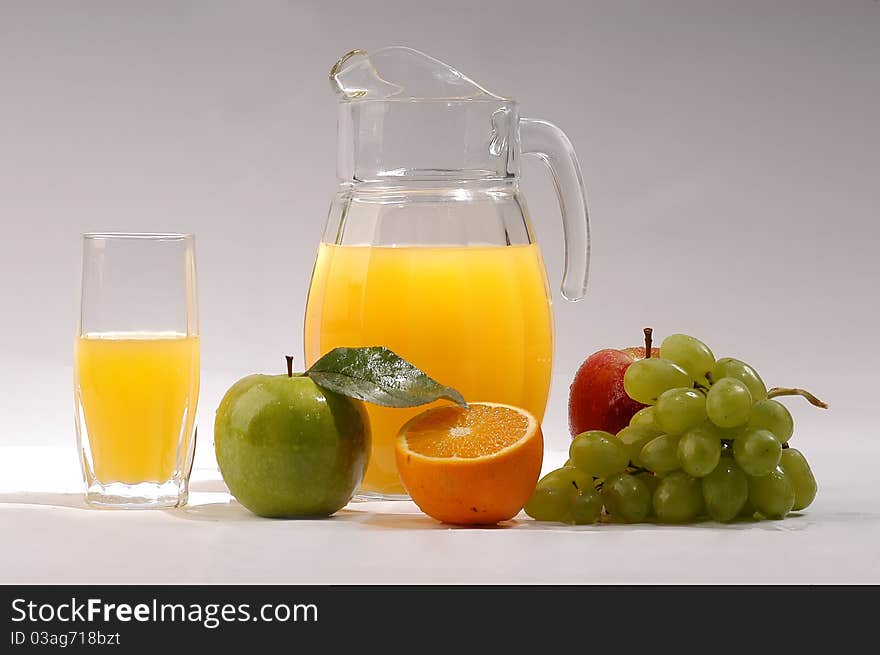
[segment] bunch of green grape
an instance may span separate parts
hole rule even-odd
[[[707,345],[692,336],[675,333],[661,343],[660,356],[631,363],[624,376],[624,387],[629,397],[648,406],[634,415],[629,425],[616,435],[595,429],[574,437],[566,464],[543,477],[524,509],[535,520],[582,524],[605,520],[630,524],[650,520],[662,523],[686,523],[706,517],[724,522],[740,519],[781,519],[792,512],[810,506],[817,492],[816,480],[802,452],[788,446],[794,427],[791,413],[774,397],[800,394],[819,407],[828,406],[801,389],[768,389],[753,367],[735,358],[716,359]]]

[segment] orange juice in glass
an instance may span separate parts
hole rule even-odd
[[[77,433],[88,504],[96,506],[137,508],[179,506],[187,501],[189,476],[195,444],[195,424],[199,385],[199,342],[196,306],[194,247],[191,234],[84,234],[83,275],[80,321],[74,345],[74,384]]]
[[[519,183],[521,157],[528,153],[548,164],[563,217],[565,257],[562,294],[575,301],[585,293],[589,256],[589,230],[585,193],[579,164],[571,143],[560,129],[545,121],[521,118],[516,100],[494,94],[447,64],[411,48],[393,46],[369,53],[359,50],[348,52],[330,69],[330,80],[338,98],[337,171],[339,182],[316,257],[306,310],[304,345],[308,366],[333,347],[384,346],[392,349],[439,382],[457,388],[467,400],[505,403],[529,409],[540,421],[548,397],[553,351],[552,313],[545,270]],[[394,442],[401,424],[423,408],[391,409],[367,405],[373,436],[371,459],[361,490],[363,496],[398,497],[406,493],[395,470]]]
[[[88,430],[94,477],[99,480],[136,484],[146,481],[172,480],[177,468],[179,448],[188,453],[190,436],[193,432],[199,387],[199,342],[197,336],[178,333],[89,333],[78,337],[75,344],[74,371],[84,424]]]

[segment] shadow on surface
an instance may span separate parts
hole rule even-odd
[[[76,493],[19,492],[13,493],[0,493],[0,505],[15,505],[49,507],[80,509],[86,510],[91,509],[86,505],[82,494]]]
[[[707,520],[685,525],[667,525],[654,523],[624,524],[605,523],[579,526],[538,522],[526,518],[516,519],[496,525],[459,526],[440,523],[421,513],[410,501],[381,501],[353,503],[330,517],[286,519],[268,519],[256,516],[232,498],[221,502],[198,502],[179,508],[157,510],[171,517],[188,521],[209,522],[258,522],[279,524],[306,521],[313,523],[324,523],[329,527],[352,523],[379,530],[444,530],[448,531],[471,530],[503,531],[508,530],[524,530],[536,532],[602,532],[613,534],[623,531],[683,531],[687,530],[748,531],[804,531],[816,525],[817,521],[807,513],[792,513],[784,520],[741,521],[725,524]],[[144,510],[93,508],[85,504],[82,494],[75,493],[23,492],[0,493],[0,505],[40,508],[58,508],[110,513],[121,512],[139,512]],[[857,512],[847,512],[822,517],[822,523],[850,522],[856,519],[869,520],[878,517]],[[216,487],[215,481],[207,481],[200,486],[199,492],[225,491],[225,487]]]
[[[178,519],[193,521],[220,522],[234,521],[239,522],[260,522],[278,524],[288,523],[292,525],[304,521],[311,523],[324,523],[329,527],[352,523],[362,525],[368,528],[400,530],[503,530],[519,525],[515,520],[497,525],[457,526],[440,523],[421,513],[408,502],[392,503],[386,502],[380,503],[386,507],[379,507],[379,503],[357,503],[353,505],[358,509],[345,508],[329,517],[266,518],[255,515],[234,500],[226,502],[208,503],[188,505],[182,508],[162,510],[168,515]],[[396,508],[387,507],[389,505],[400,505]]]
[[[162,510],[167,515],[174,518],[192,521],[209,522],[256,521],[261,519],[251,513],[237,502],[232,499],[224,502],[189,504],[182,507]]]

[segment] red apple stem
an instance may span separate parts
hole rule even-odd
[[[785,388],[775,387],[768,390],[767,397],[771,399],[782,396],[792,396],[796,395],[804,397],[807,400],[813,405],[820,408],[826,409],[828,408],[828,404],[818,398],[810,392],[800,388]]]
[[[653,329],[650,327],[645,327],[643,331],[645,338],[645,359],[649,359],[651,357],[652,341],[652,337]]]
[[[285,357],[287,365],[287,374],[289,378],[293,378],[293,364],[294,358],[290,355],[286,355]]]

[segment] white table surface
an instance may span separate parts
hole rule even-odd
[[[178,510],[134,511],[88,509],[82,504],[76,455],[73,446],[0,446],[0,582],[5,583],[502,583],[762,583],[880,583],[880,517],[876,468],[880,449],[868,417],[836,423],[835,435],[821,441],[808,432],[810,447],[804,446],[821,486],[816,502],[802,515],[776,521],[722,525],[708,522],[687,526],[633,525],[564,526],[535,523],[524,516],[496,528],[456,528],[440,524],[421,514],[412,503],[354,502],[331,519],[300,521],[268,520],[255,517],[230,498],[214,466],[194,471],[191,504]],[[564,453],[557,451],[546,454],[545,469],[559,463]],[[851,435],[846,448],[840,448],[840,435]]]
[[[779,521],[722,525],[708,522],[687,526],[635,525],[566,526],[535,523],[523,515],[506,525],[493,528],[457,528],[443,525],[421,514],[412,503],[353,503],[330,519],[302,521],[267,520],[253,516],[229,497],[213,459],[209,428],[213,411],[233,375],[204,376],[199,413],[200,432],[189,506],[175,510],[126,511],[88,509],[82,503],[80,474],[73,433],[69,368],[40,378],[38,394],[33,384],[21,384],[23,370],[13,368],[0,386],[0,583],[458,583],[529,583],[880,582],[880,435],[867,379],[822,374],[822,392],[833,407],[827,412],[811,409],[799,398],[788,402],[797,423],[792,443],[806,453],[821,487],[815,503],[802,515]],[[547,445],[545,471],[560,464],[565,457],[567,379],[555,379],[543,428]]]

